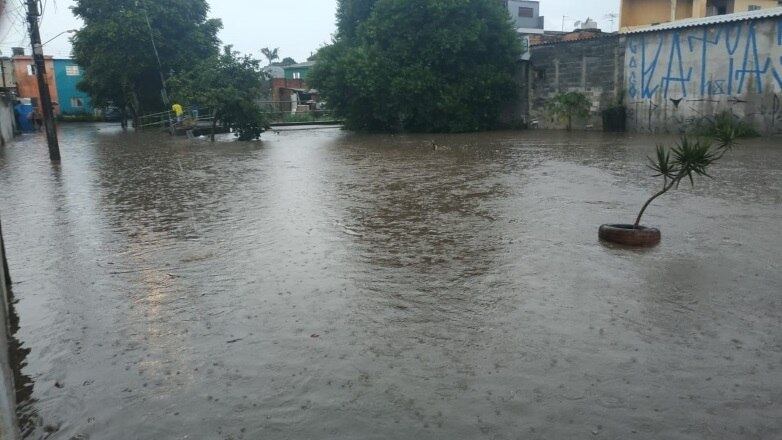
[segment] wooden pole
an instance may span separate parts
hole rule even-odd
[[[38,10],[38,4],[37,0],[27,0],[30,36],[33,52],[33,56],[35,64],[40,96],[40,105],[43,115],[50,157],[53,162],[59,162],[61,159],[55,119],[49,86],[46,80],[46,72],[45,59],[41,42],[39,23],[40,14]]]

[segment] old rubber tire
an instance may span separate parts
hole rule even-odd
[[[658,245],[661,241],[661,234],[659,230],[654,228],[649,228],[642,226],[636,227],[633,225],[613,224],[615,225],[604,225],[600,227],[599,234],[600,239],[611,243],[636,247],[652,247]]]

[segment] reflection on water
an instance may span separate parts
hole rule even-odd
[[[629,252],[600,246],[595,239],[598,224],[632,218],[642,198],[658,183],[648,176],[643,162],[660,138],[584,134],[509,132],[446,136],[368,136],[327,129],[266,133],[261,143],[205,143],[152,134],[124,133],[106,125],[63,126],[63,165],[53,167],[47,161],[43,139],[29,136],[0,150],[0,200],[20,321],[16,331],[22,420],[26,438],[236,438],[447,439],[583,438],[596,432],[608,438],[749,438],[780,433],[781,348],[778,251],[782,238],[762,234],[781,223],[782,151],[771,142],[749,142],[716,170],[722,180],[705,182],[659,202],[647,219],[665,231],[665,245],[648,252]]]

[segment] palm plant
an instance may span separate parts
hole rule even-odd
[[[677,146],[670,148],[658,145],[655,158],[651,158],[649,167],[657,173],[655,177],[663,177],[663,188],[646,202],[640,212],[633,227],[638,229],[644,213],[655,200],[673,189],[679,187],[680,183],[686,179],[694,186],[695,176],[711,177],[707,171],[710,166],[724,157],[736,144],[737,133],[733,127],[724,127],[714,132],[714,140],[706,140],[702,139],[692,140],[685,136]]]
[[[272,65],[273,62],[279,59],[279,48],[269,49],[271,48],[265,47],[261,49],[262,56],[263,55],[268,61],[269,65]]]

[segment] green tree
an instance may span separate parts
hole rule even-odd
[[[356,37],[359,26],[370,17],[373,7],[379,0],[338,0],[337,21],[338,33],[338,37],[342,39],[350,40]]]
[[[263,76],[259,60],[232,50],[232,46],[226,46],[221,54],[202,61],[196,68],[172,78],[171,83],[174,96],[177,100],[212,110],[212,131],[211,138],[214,142],[216,128],[219,122],[233,130],[241,142],[257,139],[269,126],[258,102],[263,86]]]
[[[548,104],[548,110],[558,118],[567,120],[567,129],[572,131],[573,117],[583,118],[587,117],[591,111],[592,104],[586,95],[578,92],[568,92],[557,94]]]
[[[146,110],[159,110],[163,107],[161,75],[188,70],[200,62],[216,55],[219,50],[218,31],[223,27],[220,20],[207,18],[209,7],[206,0],[77,0],[72,13],[84,22],[84,27],[73,36],[73,56],[84,69],[84,78],[79,87],[91,96],[97,105],[102,106],[112,103],[122,109],[129,108],[135,117]],[[160,66],[152,43],[153,38],[160,60]]]
[[[297,62],[294,58],[290,57],[286,57],[280,62],[275,64],[284,67],[297,64]]]
[[[311,73],[313,84],[320,91],[335,114],[344,118],[348,128],[371,131],[456,132],[488,129],[497,125],[501,108],[515,97],[513,76],[520,51],[520,42],[500,2],[481,0],[378,0],[374,1],[344,0],[339,3],[338,30],[334,42],[318,51],[318,62]]]

